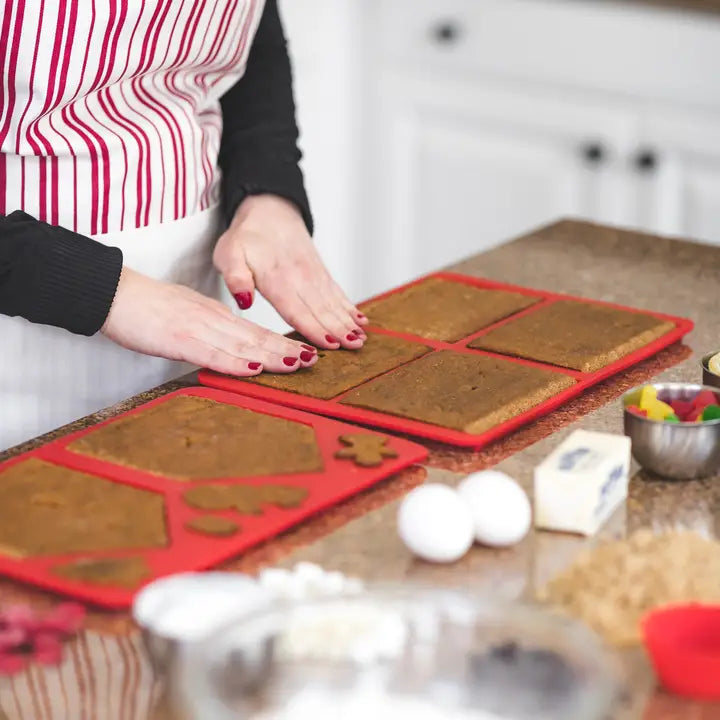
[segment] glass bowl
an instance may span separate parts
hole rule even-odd
[[[362,594],[298,603],[277,602],[258,613],[242,616],[205,641],[186,647],[171,679],[171,698],[176,709],[186,720],[291,720],[307,718],[314,720],[387,720],[407,717],[422,720],[602,720],[613,707],[619,685],[616,665],[594,634],[580,624],[534,607],[496,602],[459,591],[405,586],[371,588]]]

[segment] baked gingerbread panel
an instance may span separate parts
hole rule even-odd
[[[321,471],[324,465],[313,428],[303,424],[204,398],[189,396],[177,396],[167,401],[104,426],[79,438],[68,446],[69,450],[119,465],[157,474],[182,481]]]
[[[166,527],[164,499],[162,495],[66,468],[33,457],[15,464],[0,472],[0,553],[17,557],[69,554],[68,553],[164,547],[168,541]]]
[[[320,351],[318,361],[313,367],[286,374],[264,374],[245,380],[248,382],[324,400],[329,400],[362,383],[429,352],[430,348],[422,344],[384,335],[371,334],[360,350],[344,350]]]
[[[388,374],[352,391],[342,400],[343,404],[386,413],[473,434],[482,433],[532,408],[574,384],[575,380],[563,374],[525,366],[515,362],[486,356],[445,350],[434,353]]]
[[[132,590],[151,577],[152,573],[144,557],[111,558],[100,558],[80,559],[65,564],[54,566],[52,570],[53,574],[66,579],[93,585],[118,587]]]
[[[561,300],[511,321],[470,342],[470,347],[533,360],[585,372],[594,372],[643,347],[673,329],[674,325],[647,314],[626,311],[606,306],[570,300]]]
[[[520,311],[538,302],[537,298],[510,291],[481,288],[463,283],[441,278],[429,278],[406,289],[362,306],[363,312],[369,317],[371,325],[385,329],[439,341],[455,342],[494,323]]]

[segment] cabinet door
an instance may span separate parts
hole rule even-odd
[[[720,244],[720,131],[720,114],[665,111],[661,112],[645,113],[639,123],[638,142],[628,161],[629,171],[635,175],[637,190],[637,213],[634,224],[649,231],[678,236],[714,244]]]
[[[419,74],[383,72],[378,83],[377,113],[372,127],[377,141],[368,156],[370,200],[365,204],[373,218],[375,291],[460,260],[540,225],[568,215],[597,220],[617,220],[622,211],[612,158],[624,140],[627,119],[586,103],[573,104],[532,94],[524,88],[499,87],[476,81],[465,85],[442,78],[418,78]]]

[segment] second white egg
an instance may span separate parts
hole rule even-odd
[[[458,487],[458,492],[468,505],[473,519],[475,538],[479,543],[492,547],[506,547],[516,544],[525,537],[531,525],[532,513],[530,503],[526,494],[516,481],[504,473],[497,471],[485,471],[472,474],[463,480]]]

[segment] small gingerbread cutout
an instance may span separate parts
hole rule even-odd
[[[186,504],[196,509],[210,512],[228,510],[234,510],[241,514],[256,516],[263,515],[263,505],[270,505],[284,509],[292,509],[300,507],[309,494],[308,490],[302,487],[286,486],[270,484],[254,486],[241,484],[208,484],[187,490],[183,496]]]
[[[228,537],[234,535],[240,531],[240,526],[233,521],[222,517],[210,515],[202,515],[185,522],[185,528],[190,531],[199,534],[220,537]]]
[[[387,447],[388,437],[366,434],[350,434],[340,436],[339,441],[346,446],[334,454],[337,459],[352,459],[356,465],[363,467],[376,467],[382,464],[384,458],[398,458],[397,452]]]

